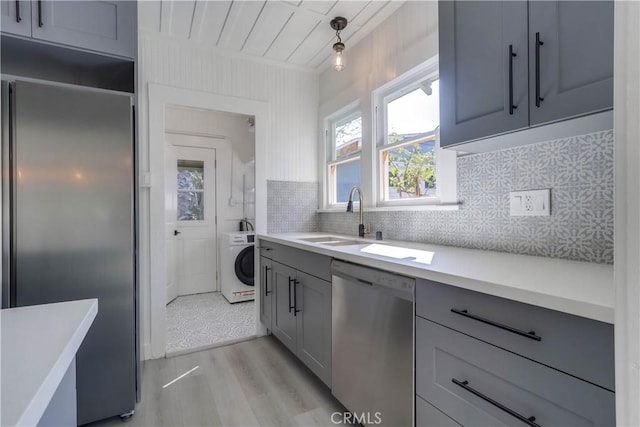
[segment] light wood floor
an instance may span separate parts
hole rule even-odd
[[[331,415],[334,411],[341,412],[346,410],[332,396],[329,389],[318,379],[281,344],[271,336],[172,358],[144,362],[143,376],[142,401],[137,405],[135,414],[129,422],[122,423],[118,417],[92,424],[90,426],[119,426],[123,427],[144,426],[154,427],[167,426],[173,427],[186,426],[332,426]],[[171,384],[167,384],[196,367],[192,372]]]

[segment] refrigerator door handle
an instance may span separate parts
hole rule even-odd
[[[1,308],[15,307],[15,291],[14,268],[13,263],[15,259],[12,235],[16,232],[13,226],[13,196],[15,187],[13,155],[14,151],[15,109],[15,86],[10,81],[2,81],[1,86],[2,118],[2,141],[1,148],[2,176],[3,176],[1,193],[2,198],[2,281]]]

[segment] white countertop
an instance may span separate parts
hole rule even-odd
[[[0,426],[26,425],[36,425],[39,421],[89,329],[98,311],[98,299],[83,300],[0,310],[1,350],[0,357],[1,407]]]
[[[362,245],[336,246],[307,242],[300,239],[321,236],[337,236],[343,238],[357,239],[358,237],[316,232],[312,233],[281,233],[259,234],[258,238],[314,252],[332,257],[413,277],[427,279],[463,288],[609,323],[614,323],[614,294],[613,265],[608,265],[481,250],[407,242],[366,240]],[[372,244],[382,244],[417,250],[416,254],[422,262],[410,259],[397,259],[387,256],[361,252],[363,248]]]

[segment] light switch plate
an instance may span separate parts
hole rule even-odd
[[[536,190],[516,191],[510,192],[510,216],[550,216],[550,189],[542,189],[540,190]]]

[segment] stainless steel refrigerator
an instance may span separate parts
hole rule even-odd
[[[52,85],[21,81],[2,81],[2,132],[3,306],[24,306],[96,297],[99,302],[99,312],[77,354],[77,389],[78,423],[82,424],[133,411],[136,399],[137,348],[136,343],[136,315],[134,191],[134,134],[131,96],[127,94],[72,86]]]

